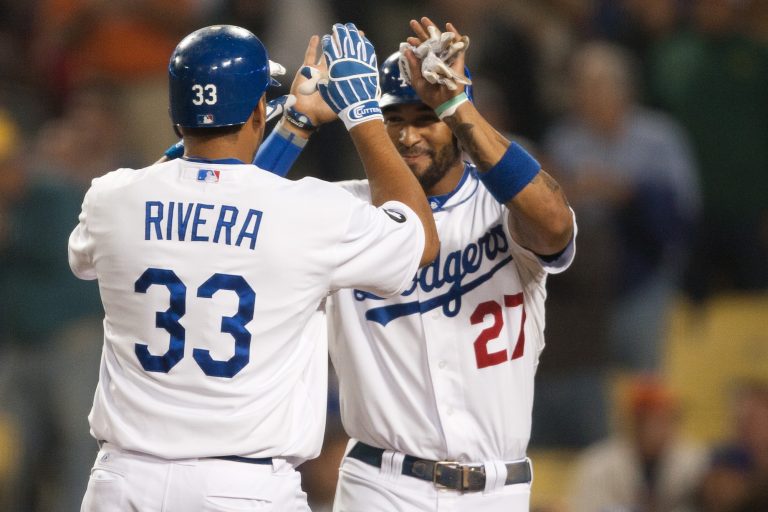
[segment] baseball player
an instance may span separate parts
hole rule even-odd
[[[95,179],[85,197],[79,221],[69,240],[69,264],[78,278],[98,280],[104,308],[104,343],[99,380],[89,421],[100,448],[82,505],[82,511],[309,510],[295,466],[319,453],[325,416],[327,358],[317,307],[329,292],[350,286],[381,297],[405,290],[418,266],[433,260],[438,248],[435,228],[425,196],[387,136],[376,97],[378,74],[373,46],[351,25],[336,25],[322,42],[331,76],[321,87],[348,128],[370,180],[372,203],[361,201],[339,187],[312,178],[291,182],[250,164],[265,129],[265,92],[271,81],[267,52],[257,37],[239,26],[210,26],[191,33],[178,44],[169,63],[170,115],[185,141],[185,157],[138,170],[120,169]]]
[[[573,214],[560,187],[522,147],[503,138],[473,107],[471,86],[455,87],[466,82],[463,49],[446,71],[450,80],[433,84],[424,79],[421,60],[409,49],[403,53],[411,84],[407,84],[398,65],[401,54],[393,54],[381,67],[382,109],[389,136],[427,194],[441,240],[439,258],[416,273],[406,291],[390,299],[364,290],[339,290],[328,299],[330,351],[340,382],[342,420],[351,440],[341,467],[334,508],[337,512],[478,510],[484,511],[528,511],[532,470],[526,452],[531,427],[534,375],[543,346],[545,286],[547,275],[565,270],[573,259],[576,229]],[[308,138],[315,126],[333,117],[320,102],[299,96],[296,104],[281,121],[266,144],[274,144],[274,136]],[[430,19],[410,22],[417,37],[408,40],[415,47],[441,36]],[[353,181],[340,184],[359,198],[371,200],[371,182]],[[452,24],[446,25],[455,42],[463,40]],[[462,160],[462,149],[472,157],[474,164]],[[275,167],[286,168],[276,160]]]

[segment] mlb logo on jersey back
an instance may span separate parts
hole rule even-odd
[[[201,114],[203,115],[198,115],[197,118],[199,124],[213,124],[214,122],[214,116],[211,114]]]
[[[211,169],[198,169],[197,181],[208,183],[218,183],[220,176],[220,171]]]

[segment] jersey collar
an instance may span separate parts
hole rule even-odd
[[[211,159],[213,160],[194,157],[190,157],[184,156],[183,159],[184,160],[191,162],[209,164],[215,164],[238,165],[245,165],[241,160],[235,158]]]
[[[446,194],[431,196],[427,198],[433,213],[438,212],[450,207],[456,206],[466,201],[475,192],[476,185],[469,194],[457,194],[464,186],[469,179],[470,176],[474,176],[476,173],[476,167],[468,162],[464,162],[464,170],[461,178],[453,191]],[[447,204],[454,196],[459,196],[453,204]]]

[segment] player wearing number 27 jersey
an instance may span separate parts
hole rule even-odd
[[[522,246],[510,225],[510,209],[496,198],[480,180],[477,166],[455,159],[442,182],[449,188],[438,194],[428,193],[440,240],[439,258],[416,273],[407,289],[397,297],[383,298],[361,290],[339,290],[327,300],[330,353],[339,377],[340,403],[343,426],[352,439],[341,468],[334,510],[341,512],[364,510],[441,510],[527,511],[531,478],[525,455],[530,434],[535,372],[544,345],[546,276],[564,271],[575,256],[573,240],[547,259]],[[426,154],[419,149],[434,133],[426,126],[438,122],[431,110],[420,104],[385,95],[382,100],[385,122],[407,163],[417,173]],[[362,199],[367,199],[367,182],[346,182],[341,185]],[[439,168],[440,153],[433,158]]]
[[[390,138],[428,195],[440,240],[440,253],[435,261],[416,272],[405,292],[387,299],[363,290],[337,290],[327,302],[330,353],[339,378],[342,422],[351,439],[341,467],[333,509],[339,512],[476,510],[486,512],[528,511],[532,474],[526,451],[530,434],[535,372],[544,345],[546,276],[566,270],[574,257],[576,228],[573,215],[559,186],[522,147],[506,140],[483,119],[471,103],[471,88],[453,88],[426,83],[415,54],[392,54],[381,68],[382,96],[380,102]],[[300,99],[294,108],[312,121],[327,119],[311,100]],[[368,181],[352,181],[340,185],[363,200],[370,200]],[[436,28],[426,19],[410,24],[422,42]],[[412,87],[400,75],[403,55],[407,60]],[[301,135],[288,116],[279,128]],[[452,67],[455,73],[465,72],[462,53]],[[462,149],[469,153],[478,166],[462,161]]]
[[[476,167],[465,162],[463,177],[454,191],[443,197],[430,197],[441,244],[439,258],[416,273],[408,289],[396,297],[382,298],[361,290],[341,290],[331,296],[327,306],[332,330],[329,335],[334,366],[340,369],[341,411],[347,433],[362,442],[433,460],[481,461],[492,460],[518,460],[524,458],[530,433],[534,374],[543,347],[545,284],[547,275],[565,270],[573,257],[573,248],[549,264],[515,242],[507,226],[508,209],[499,203],[478,180]],[[341,185],[363,199],[367,199],[367,182],[346,182]]]

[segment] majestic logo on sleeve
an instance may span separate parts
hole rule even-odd
[[[512,260],[512,256],[508,254],[509,244],[501,224],[493,227],[476,241],[463,248],[449,253],[443,258],[441,254],[429,265],[419,270],[413,279],[411,287],[400,295],[401,299],[411,295],[418,289],[426,293],[447,288],[445,292],[421,302],[417,300],[369,308],[365,314],[366,319],[384,325],[397,318],[414,314],[423,314],[436,308],[441,307],[446,317],[453,317],[459,313],[462,303],[462,296],[486,282],[498,271]],[[359,290],[354,290],[354,296],[357,301],[374,300],[386,300],[373,294]],[[485,259],[495,264],[483,274],[478,273]],[[466,280],[469,275],[472,279]]]
[[[396,222],[400,223],[404,223],[406,220],[406,218],[404,214],[398,211],[393,210],[389,209],[384,209],[384,211],[390,218]]]

